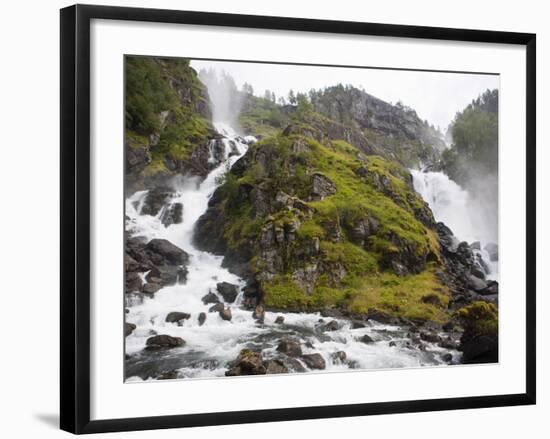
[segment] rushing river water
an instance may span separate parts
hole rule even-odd
[[[442,357],[451,352],[454,362],[458,362],[460,353],[440,348],[435,344],[424,342],[422,350],[411,346],[407,327],[392,326],[371,321],[365,322],[366,327],[353,330],[351,320],[326,318],[322,323],[320,313],[278,313],[266,312],[264,323],[260,324],[252,318],[252,311],[241,308],[242,292],[231,306],[232,321],[225,321],[216,313],[208,313],[209,306],[200,300],[209,292],[216,292],[216,283],[225,281],[244,287],[243,280],[222,267],[222,258],[195,248],[192,240],[195,223],[207,209],[208,201],[224,173],[246,152],[247,143],[227,124],[214,124],[219,133],[225,136],[224,143],[226,149],[225,160],[202,181],[192,178],[184,180],[171,202],[183,203],[183,222],[166,227],[161,223],[162,211],[156,216],[140,214],[147,191],[136,192],[126,200],[127,230],[132,235],[148,239],[165,238],[190,254],[189,270],[186,283],[162,288],[151,297],[144,297],[137,300],[127,299],[126,321],[137,325],[136,329],[126,339],[126,376],[128,381],[151,379],[168,372],[180,378],[224,376],[228,362],[234,360],[243,348],[261,349],[265,359],[277,357],[277,344],[285,336],[297,337],[302,343],[303,354],[320,353],[326,362],[326,370],[347,370],[351,367],[365,369],[412,367],[447,364]],[[186,346],[152,352],[144,349],[146,341],[152,334],[166,334],[183,338]],[[174,310],[191,314],[191,318],[178,324],[165,322],[166,315]],[[347,363],[331,361],[331,354],[343,350],[347,356]],[[328,332],[323,330],[323,325],[335,319],[341,328]],[[358,340],[367,333],[375,342],[366,344]],[[199,325],[197,318],[203,311],[208,317],[203,325]],[[230,141],[237,145],[238,155],[230,156],[231,146]],[[284,323],[275,323],[275,318],[284,315]]]

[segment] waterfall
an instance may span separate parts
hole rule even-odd
[[[466,191],[442,172],[427,172],[415,170],[411,170],[414,188],[429,205],[436,221],[442,222],[450,228],[455,236],[461,241],[465,241],[469,243],[480,242],[480,250],[477,250],[489,269],[488,278],[495,279],[498,272],[498,263],[491,261],[489,255],[484,249],[484,245],[495,241],[493,237],[497,235],[496,230],[491,230],[476,200]]]

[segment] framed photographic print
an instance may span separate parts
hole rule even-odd
[[[535,404],[535,34],[161,10],[76,5],[61,12],[61,428],[74,433],[84,433]]]

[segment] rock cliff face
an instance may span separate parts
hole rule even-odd
[[[187,173],[204,177],[215,164],[209,161],[211,149],[220,148],[218,135],[213,128],[211,121],[212,114],[206,88],[199,80],[196,73],[189,65],[189,60],[137,57],[127,57],[126,62],[126,117],[125,146],[127,185],[130,190],[153,186],[163,181],[169,176]]]
[[[422,164],[434,164],[439,161],[441,152],[445,149],[445,144],[441,133],[419,118],[415,111],[400,104],[392,105],[354,87],[339,85],[310,93],[311,100],[315,110],[333,120],[345,124],[355,126],[363,132],[368,142],[376,149],[378,154],[394,159],[406,166],[410,167]]]

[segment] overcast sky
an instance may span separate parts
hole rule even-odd
[[[406,71],[332,67],[306,66],[215,61],[191,60],[191,64],[197,71],[203,68],[214,68],[219,71],[225,71],[231,75],[240,89],[245,81],[252,85],[256,95],[262,95],[267,88],[278,96],[287,96],[290,89],[295,91],[306,92],[313,88],[317,89],[338,84],[350,84],[356,87],[363,87],[365,91],[385,101],[395,104],[399,101],[417,111],[420,118],[426,119],[435,126],[440,126],[443,132],[454,117],[455,113],[462,110],[465,106],[487,89],[499,88],[499,77],[494,75],[486,75]]]

